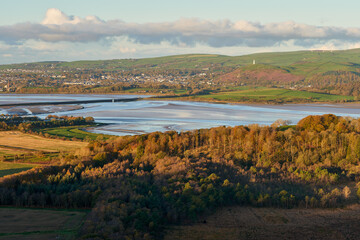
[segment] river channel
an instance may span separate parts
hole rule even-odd
[[[220,126],[230,126],[254,124],[265,125],[270,125],[278,119],[289,120],[295,124],[301,119],[309,115],[317,115],[331,113],[341,116],[348,116],[356,118],[360,117],[360,104],[292,104],[282,105],[222,104],[199,102],[175,101],[161,101],[147,100],[146,96],[123,95],[76,95],[72,94],[56,95],[20,95],[0,94],[0,105],[19,103],[25,104],[23,106],[7,107],[0,107],[0,114],[36,115],[43,118],[50,114],[78,116],[93,116],[97,122],[108,124],[103,126],[87,129],[92,132],[116,135],[130,135],[147,133],[157,131],[165,131],[169,130],[182,131]],[[126,102],[109,102],[55,105],[47,104],[48,102],[81,101],[101,99],[132,98],[145,97],[143,100]],[[43,102],[44,106],[27,106],[26,103]]]

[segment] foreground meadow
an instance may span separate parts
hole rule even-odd
[[[74,150],[74,149],[85,146],[87,144],[79,141],[65,141],[58,139],[50,139],[35,135],[24,133],[17,131],[4,131],[0,133],[0,143],[1,147],[6,148],[13,148],[20,149],[26,151],[35,151],[56,152]]]
[[[333,240],[350,239],[357,239],[360,233],[360,205],[354,205],[347,208],[337,209],[289,209],[267,208],[239,207],[228,207],[220,209],[210,216],[205,216],[198,223],[171,227],[167,230],[164,240],[179,240],[183,239],[192,240],[198,239],[209,240],[225,239],[229,240],[246,239],[325,239]]]
[[[66,152],[73,151],[87,145],[87,142],[75,141],[66,141],[59,139],[51,139],[36,135],[24,133],[19,131],[0,131],[0,177],[24,171],[40,165],[49,163],[61,153]]]
[[[19,240],[24,239],[31,240],[59,239],[66,240],[75,239],[76,234],[80,227],[86,215],[86,211],[62,211],[42,209],[27,209],[5,208],[0,208],[0,240]]]

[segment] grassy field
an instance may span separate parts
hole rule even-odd
[[[229,240],[246,239],[330,239],[338,240],[343,239],[358,239],[360,232],[360,205],[355,205],[345,209],[287,209],[265,208],[241,207],[232,207],[220,209],[214,214],[208,217],[201,218],[198,223],[190,225],[174,226],[169,229],[164,239],[167,240],[180,240],[184,239],[191,240],[199,239],[208,240],[225,239]]]
[[[76,239],[76,235],[87,213],[83,211],[66,211],[27,209],[5,208],[0,208],[0,240],[31,239],[37,240],[54,239],[63,239],[65,240]]]
[[[0,131],[0,177],[24,171],[42,164],[50,163],[52,159],[57,157],[60,152],[65,152],[86,146],[87,142],[73,141],[67,141],[56,139],[51,139],[15,131]]]
[[[67,151],[82,147],[88,144],[83,142],[77,141],[66,141],[55,139],[50,139],[35,135],[28,134],[16,131],[2,131],[0,134],[0,147],[4,148],[20,150],[27,151],[35,151],[54,152]]]
[[[35,164],[30,164],[18,163],[4,162],[0,162],[0,177],[17,173],[28,170],[38,165]]]
[[[329,94],[318,93],[302,91],[284,89],[274,88],[269,88],[261,87],[259,88],[254,88],[250,89],[246,88],[239,90],[202,95],[196,96],[196,98],[207,100],[227,101],[236,102],[250,101],[257,102],[275,101],[278,102],[296,102],[300,101],[323,102],[346,101],[354,100],[354,97],[350,96],[333,95]]]
[[[60,137],[64,137],[68,139],[72,139],[74,138],[84,140],[94,140],[98,138],[99,136],[106,139],[107,138],[112,137],[109,135],[105,135],[88,132],[83,130],[78,127],[74,126],[76,127],[68,127],[50,128],[41,130],[42,133]],[[86,129],[86,126],[81,127]]]

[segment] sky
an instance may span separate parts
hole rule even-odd
[[[42,61],[64,61],[153,57],[180,54],[197,53],[205,53],[231,55],[240,55],[263,52],[309,50],[331,50],[360,48],[360,1],[350,0],[301,0],[259,0],[255,1],[231,0],[184,0],[180,1],[168,0],[66,0],[0,0],[0,64]]]

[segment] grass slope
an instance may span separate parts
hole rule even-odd
[[[345,101],[354,100],[354,97],[350,96],[333,95],[329,94],[318,93],[302,91],[274,88],[267,88],[263,87],[257,88],[249,88],[240,88],[237,90],[226,92],[216,93],[205,95],[200,95],[195,97],[197,98],[209,100],[226,101],[236,102],[249,101],[259,102],[270,101],[290,102],[303,101],[303,100],[315,102],[340,101]]]
[[[0,69],[13,68],[38,68],[54,66],[57,68],[80,68],[108,70],[123,70],[156,68],[169,69],[198,69],[228,66],[226,67],[241,67],[251,65],[254,59],[259,64],[278,66],[294,74],[304,75],[308,76],[316,73],[320,73],[329,71],[340,70],[354,71],[359,68],[360,60],[360,49],[352,49],[350,50],[328,51],[306,51],[286,52],[260,53],[241,56],[231,56],[204,54],[191,54],[139,59],[100,60],[94,61],[55,62],[45,62],[22,64],[0,65]]]
[[[287,209],[265,208],[241,207],[231,207],[220,209],[214,214],[208,217],[203,218],[196,224],[171,227],[167,232],[164,240],[175,240],[186,239],[190,240],[201,239],[211,240],[220,239],[234,240],[239,239],[332,239],[336,240],[341,239],[358,239],[360,232],[360,225],[359,221],[360,205],[355,205],[345,209]]]
[[[6,208],[0,208],[0,240],[23,239],[35,239],[39,240],[46,239],[76,239],[76,235],[87,213],[83,211],[63,211],[47,210]]]
[[[38,165],[32,164],[17,163],[5,162],[0,162],[0,177],[17,173],[28,170],[36,166]]]
[[[54,152],[67,151],[86,146],[87,143],[82,142],[78,141],[66,141],[55,139],[50,139],[39,136],[24,133],[16,131],[2,131],[0,134],[0,146],[4,148],[8,148],[12,149],[13,148],[18,150],[29,151],[35,151]]]
[[[72,151],[78,148],[86,146],[87,142],[73,141],[66,141],[58,139],[51,139],[15,131],[0,131],[0,177],[28,170],[41,164],[50,163],[52,159],[58,156],[60,152]]]
[[[111,136],[109,135],[105,135],[88,132],[83,130],[78,127],[74,126],[75,127],[64,127],[54,128],[42,129],[41,131],[42,133],[60,137],[64,137],[68,139],[72,139],[74,138],[84,140],[94,140],[98,138],[100,136],[103,138],[108,138]],[[81,127],[86,129],[86,126]]]

